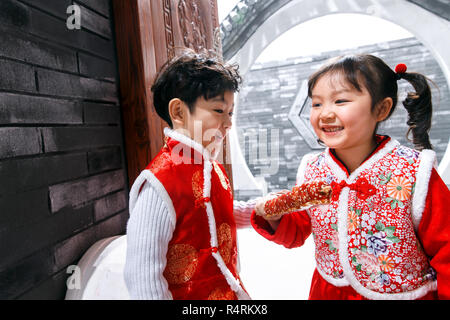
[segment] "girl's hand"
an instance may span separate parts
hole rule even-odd
[[[282,190],[278,192],[274,192],[270,193],[264,197],[260,198],[256,203],[255,208],[255,213],[260,216],[267,220],[271,221],[275,221],[281,219],[282,215],[272,216],[267,216],[264,210],[266,202],[279,196],[289,192],[289,190]]]

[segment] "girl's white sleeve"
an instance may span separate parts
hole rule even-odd
[[[169,242],[172,237],[174,229],[174,224],[168,211],[167,205],[147,181],[144,186],[139,195],[130,216],[127,226],[127,250],[124,274],[125,280],[131,299],[144,300],[166,300],[173,298],[168,288],[168,284],[163,274],[167,262],[166,257]]]
[[[250,228],[251,226],[251,222],[250,220],[251,214],[256,204],[257,199],[253,199],[246,202],[244,201],[240,201],[234,200],[233,202],[234,212],[234,216],[237,228]]]

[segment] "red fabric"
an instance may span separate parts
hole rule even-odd
[[[431,174],[425,207],[417,234],[425,252],[429,256],[431,265],[437,273],[438,291],[430,292],[419,300],[442,299],[450,299],[450,192],[434,168]],[[254,229],[265,238],[288,248],[300,247],[311,233],[311,225],[309,217],[306,212],[302,211],[283,216],[275,233],[266,221],[252,212],[251,221]],[[316,270],[312,279],[309,299],[314,300],[361,300],[365,299],[351,287],[337,287],[324,280]]]
[[[211,253],[219,251],[229,270],[237,278],[237,267],[236,225],[233,214],[233,199],[225,171],[220,164],[216,164],[211,171],[211,197],[203,197],[204,184],[203,165],[201,159],[195,159],[196,155],[192,153],[190,148],[181,148],[178,141],[168,138],[166,145],[147,167],[163,185],[171,199],[176,213],[176,226],[168,246],[167,263],[164,273],[174,300],[186,299],[193,300],[218,299],[236,299],[236,296],[228,284]],[[214,212],[219,247],[211,248],[209,223],[205,203],[211,202]],[[218,175],[217,170],[221,170],[223,174],[221,179]]]
[[[316,268],[313,275],[309,297],[309,300],[369,300],[355,291],[351,286],[337,287],[329,283],[321,277]],[[437,300],[437,295],[436,291],[427,293],[425,296],[417,300]]]
[[[430,263],[437,273],[438,294],[440,299],[450,299],[450,191],[438,174],[434,168],[431,174],[428,193],[425,207],[417,233],[425,252],[430,259]]]

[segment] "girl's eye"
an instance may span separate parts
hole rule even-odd
[[[223,113],[223,110],[219,109],[215,109],[214,111],[221,114]]]
[[[312,103],[312,107],[315,108],[315,107],[319,107],[322,105],[319,103]]]
[[[348,102],[348,100],[342,99],[338,99],[338,101],[337,99],[335,103],[338,104],[342,104]]]
[[[229,112],[229,116],[232,117],[234,114],[234,112]]]

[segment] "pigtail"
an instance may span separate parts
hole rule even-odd
[[[430,142],[428,133],[431,127],[432,111],[432,100],[431,91],[426,77],[418,73],[402,73],[400,77],[408,81],[414,88],[416,92],[409,92],[406,99],[402,102],[408,113],[408,119],[407,123],[409,127],[407,134],[407,138],[411,132],[414,140],[412,140],[417,150],[428,149],[432,149],[432,146]]]

